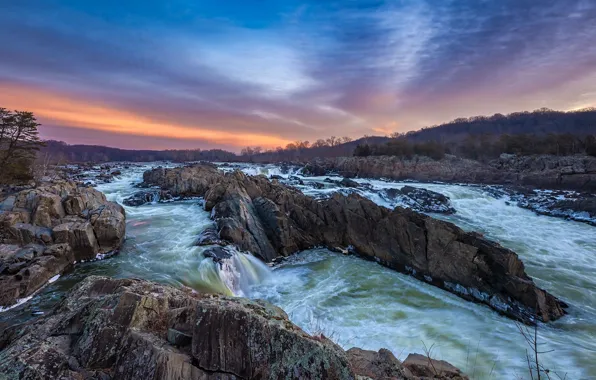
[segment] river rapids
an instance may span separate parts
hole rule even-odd
[[[277,266],[269,267],[248,253],[233,251],[230,259],[217,264],[201,254],[205,248],[194,245],[199,232],[214,225],[199,198],[127,208],[127,238],[119,254],[109,259],[77,264],[73,272],[63,275],[23,304],[0,314],[0,324],[33,318],[46,312],[77,282],[89,275],[106,275],[116,277],[135,277],[229,295],[264,299],[284,309],[295,323],[310,333],[323,333],[346,349],[355,346],[367,349],[389,348],[402,361],[409,353],[430,351],[433,358],[446,360],[464,371],[473,379],[500,379],[529,378],[526,360],[527,344],[515,323],[484,306],[465,301],[454,295],[374,263],[320,249],[298,253]],[[537,284],[569,304],[569,314],[556,322],[538,325],[538,335],[541,354],[541,364],[568,379],[596,379],[596,228],[587,224],[539,215],[510,203],[506,198],[494,198],[488,188],[477,186],[408,183],[444,194],[450,198],[456,213],[452,215],[432,215],[456,224],[466,230],[475,230],[517,252]],[[310,196],[325,197],[334,192],[356,191],[382,206],[393,207],[399,205],[383,196],[383,188],[402,188],[406,183],[363,179],[356,180],[369,185],[355,189],[341,188],[322,177],[302,177],[297,170],[284,170],[274,165],[222,165],[223,170],[239,169],[251,175],[280,176]],[[132,185],[141,181],[143,172],[153,165],[126,168],[113,182],[96,186],[111,200],[120,202],[139,190]]]

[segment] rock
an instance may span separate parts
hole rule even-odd
[[[149,203],[161,202],[172,199],[172,196],[167,191],[155,190],[150,190],[148,191],[142,191],[138,192],[127,198],[123,200],[123,204],[130,206],[138,206],[143,205]]]
[[[508,196],[517,206],[531,210],[541,215],[545,215],[583,222],[596,226],[596,196],[588,193],[569,191],[558,191],[531,189],[524,187],[517,187],[513,188],[507,187],[495,191],[492,189],[488,192],[497,198]]]
[[[325,188],[325,185],[319,182],[309,182],[306,184],[316,189],[321,189]]]
[[[227,243],[219,238],[219,234],[215,228],[205,228],[199,235],[196,242],[196,246],[215,245],[226,245]]]
[[[120,170],[114,170],[109,174],[112,176],[120,176],[122,174]]]
[[[339,185],[344,186],[342,187],[356,188],[360,187],[360,184],[357,182],[353,180],[347,178],[343,178],[339,183]]]
[[[392,379],[399,380],[412,379],[413,377],[409,370],[403,367],[401,362],[387,349],[382,349],[377,352],[364,350],[357,348],[352,348],[347,351],[349,363],[355,375],[373,379]]]
[[[33,293],[47,283],[49,279],[62,272],[72,265],[74,258],[70,246],[65,244],[56,244],[45,247],[36,247],[30,246],[24,249],[19,249],[18,246],[14,246],[12,254],[3,249],[0,250],[4,252],[2,260],[9,267],[0,273],[0,306],[9,306],[15,304],[18,300],[26,297]],[[25,255],[19,255],[24,252],[28,252]],[[29,249],[33,251],[26,251]]]
[[[586,156],[551,156],[547,155],[531,156],[504,156],[487,164],[472,160],[446,155],[444,159],[434,160],[428,157],[420,156],[408,160],[393,156],[348,157],[320,158],[310,161],[303,169],[304,174],[321,176],[337,172],[344,177],[377,178],[386,178],[396,180],[436,181],[464,183],[524,185],[550,189],[567,189],[587,191],[596,191],[596,157]]]
[[[213,259],[213,261],[217,263],[221,263],[223,260],[228,259],[232,257],[232,254],[225,249],[221,247],[209,247],[209,248],[204,251],[203,250],[203,255],[206,257]]]
[[[417,211],[450,214],[455,213],[455,209],[451,205],[449,197],[439,193],[425,189],[409,186],[405,186],[401,189],[401,193],[413,200],[416,204],[415,208]]]
[[[433,379],[434,378],[460,380],[469,380],[469,377],[461,373],[461,371],[449,363],[445,361],[432,359],[428,357],[418,354],[410,354],[403,363],[403,366],[409,370],[414,376]]]
[[[3,264],[6,268],[0,275],[0,307],[11,306],[17,299],[27,297],[46,283],[49,278],[61,273],[75,261],[95,259],[98,253],[105,254],[118,250],[125,236],[125,211],[120,205],[108,201],[102,193],[92,188],[82,187],[71,181],[58,181],[47,183],[39,183],[36,187],[19,190],[2,203],[4,209],[0,213],[0,246],[16,246],[22,248],[5,255]]]
[[[209,167],[197,165],[192,167],[153,170],[145,173],[144,178],[151,178],[162,184],[171,183],[173,195],[178,188],[195,196],[204,196],[206,210],[211,212],[219,231],[220,238],[236,245],[239,249],[251,252],[267,262],[313,247],[351,247],[359,255],[447,290],[465,299],[484,304],[507,316],[528,323],[534,323],[536,319],[550,321],[564,316],[567,305],[537,286],[525,272],[523,264],[515,253],[477,234],[464,231],[452,224],[404,208],[386,209],[357,194],[334,194],[331,198],[320,201],[307,196],[295,189],[270,181],[264,176],[249,177],[239,171],[225,174]]]
[[[99,251],[99,245],[95,236],[91,222],[67,222],[54,227],[53,232],[56,242],[67,244],[71,246],[75,255],[76,260],[90,260],[94,259]]]
[[[122,279],[118,280],[92,276],[78,284],[52,312],[26,325],[16,326],[1,334],[0,343],[0,371],[6,378],[33,379],[65,378],[130,380],[137,379],[171,380],[188,379],[354,379],[346,354],[340,347],[323,337],[312,337],[290,322],[287,316],[281,309],[261,301],[198,294],[141,280]]]

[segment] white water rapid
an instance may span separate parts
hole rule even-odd
[[[388,348],[402,360],[411,352],[422,353],[432,346],[432,357],[446,360],[459,367],[474,379],[529,379],[525,355],[527,347],[514,322],[483,306],[465,301],[454,295],[373,263],[319,249],[300,253],[272,269],[247,253],[233,252],[233,257],[219,264],[201,255],[205,248],[194,246],[197,234],[213,224],[197,199],[167,203],[154,203],[136,207],[127,207],[127,239],[120,254],[109,259],[78,265],[73,273],[62,276],[24,305],[3,313],[13,318],[48,309],[61,294],[82,278],[91,274],[144,278],[178,286],[185,284],[195,288],[247,297],[262,298],[283,308],[294,322],[310,333],[323,333],[347,349],[353,346],[369,349]],[[554,351],[541,355],[543,365],[570,379],[596,379],[596,227],[546,216],[542,216],[490,196],[484,188],[454,185],[409,183],[449,196],[457,213],[449,216],[432,215],[452,222],[467,230],[476,230],[516,251],[537,283],[570,305],[569,314],[556,322],[540,325],[538,333],[542,351]],[[382,205],[394,207],[379,191],[385,188],[401,188],[404,183],[369,180],[357,180],[370,184],[369,190],[340,188],[325,181],[325,177],[300,177],[304,184],[294,185],[310,196],[324,197],[336,191],[356,191]],[[139,190],[131,185],[141,181],[143,171],[151,166],[123,168],[123,174],[112,183],[97,185],[111,200],[119,202]],[[287,178],[300,174],[296,169],[286,170],[274,165],[263,166],[239,164],[225,166],[225,171],[239,168],[249,174],[275,175]],[[324,188],[315,188],[314,182],[324,184]]]

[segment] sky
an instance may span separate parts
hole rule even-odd
[[[462,117],[547,108],[566,110],[596,106],[596,0],[351,0],[335,1],[313,0],[117,0],[0,0],[0,107],[33,111],[42,125],[40,132],[43,138],[135,149],[222,148],[237,151],[244,146],[278,147],[299,139],[311,141],[333,135],[356,137],[410,131]]]

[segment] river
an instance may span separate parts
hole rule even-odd
[[[138,277],[178,286],[186,284],[198,289],[263,299],[279,306],[288,313],[292,321],[310,333],[323,333],[346,349],[356,346],[366,349],[388,348],[402,361],[410,353],[431,350],[434,358],[446,360],[460,368],[474,379],[500,379],[529,378],[525,354],[528,348],[515,323],[484,306],[465,301],[454,295],[374,263],[320,249],[300,253],[272,269],[248,254],[235,252],[234,257],[222,267],[201,255],[204,248],[193,245],[198,233],[213,224],[198,199],[127,207],[127,237],[119,255],[100,261],[77,264],[76,269],[46,287],[24,305],[0,314],[0,323],[27,319],[48,311],[64,293],[84,277],[94,274],[118,277]],[[539,285],[569,304],[569,315],[553,323],[540,324],[538,330],[540,349],[549,352],[541,355],[542,365],[569,379],[596,379],[596,228],[585,224],[536,214],[494,197],[483,187],[440,184],[409,184],[442,193],[450,197],[456,213],[448,216],[432,215],[452,222],[467,230],[475,230],[517,252],[526,265],[526,269]],[[370,190],[340,188],[324,181],[325,177],[299,177],[308,185],[296,186],[307,194],[322,197],[336,191],[355,191],[386,207],[397,206],[378,194],[384,188],[400,188],[404,183],[362,179],[357,181],[370,184]],[[148,165],[123,170],[123,175],[113,182],[96,186],[111,200],[120,202],[138,190],[132,185],[140,180]],[[249,174],[279,175],[285,178],[291,175],[272,165],[263,166],[240,164],[223,168],[229,170],[238,168]],[[310,186],[311,182],[324,183],[326,187],[321,189]]]

